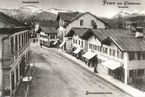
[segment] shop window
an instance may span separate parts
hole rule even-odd
[[[138,76],[142,76],[144,73],[144,69],[138,69]]]
[[[134,75],[134,70],[129,70],[129,77],[133,77]]]
[[[141,53],[139,51],[137,54],[137,59],[140,60],[141,60]]]

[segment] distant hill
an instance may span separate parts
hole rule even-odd
[[[54,8],[47,9],[43,10],[45,9],[41,9],[35,6],[23,6],[21,7],[20,7],[16,9],[0,9],[0,12],[2,12],[11,17],[15,18],[20,21],[22,21],[22,19],[24,20],[29,19],[33,17],[34,17],[38,19],[43,20],[43,19],[46,20],[55,20],[58,13],[59,12],[70,12],[70,10],[66,10]]]
[[[49,12],[44,11],[39,13],[35,16],[37,17],[41,20],[56,20],[57,15]]]

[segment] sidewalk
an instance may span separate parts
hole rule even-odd
[[[134,88],[119,81],[110,76],[97,73],[94,73],[94,72],[93,68],[89,68],[85,63],[80,60],[76,59],[74,56],[67,54],[69,53],[63,52],[63,51],[59,49],[60,50],[56,50],[57,52],[63,56],[68,58],[70,60],[78,64],[82,67],[84,68],[95,75],[107,81],[111,84],[123,91],[127,93],[132,96],[137,97],[145,97],[145,92],[143,92]]]
[[[23,83],[25,82],[21,82],[20,85],[17,90],[15,94],[15,97],[27,97],[28,92],[29,88],[30,84],[31,86],[31,82],[29,83],[27,82]],[[35,68],[32,66],[30,66],[27,71],[25,76],[27,77],[30,76],[28,77],[33,76],[33,73]]]

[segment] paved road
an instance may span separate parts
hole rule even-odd
[[[28,97],[132,97],[105,81],[85,70],[76,64],[64,57],[59,54],[54,50],[52,50],[53,48],[48,49],[42,48],[36,45],[32,44],[31,47],[31,48],[33,52],[33,58],[36,62],[36,71],[33,82],[32,83],[30,88],[30,92]],[[97,93],[99,94],[92,94],[86,95],[86,91],[88,91]],[[98,93],[103,93],[101,92],[112,92],[112,94],[100,94]]]

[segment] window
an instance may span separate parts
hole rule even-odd
[[[82,42],[81,45],[83,48],[83,40],[80,42]]]
[[[73,39],[73,43],[75,43],[75,39]]]
[[[135,57],[133,52],[130,52],[129,55],[129,61],[130,61],[134,60],[134,56]]]
[[[139,51],[137,54],[138,60],[141,60],[141,53]]]
[[[138,76],[142,76],[144,73],[144,69],[138,69]]]
[[[117,57],[123,59],[124,57],[123,52],[122,52],[119,50],[117,50]]]
[[[102,52],[102,50],[101,46],[98,46],[98,51]]]
[[[13,91],[15,87],[15,86],[14,73],[15,72],[11,72],[11,85]]]
[[[111,49],[109,50],[110,52],[110,56],[114,56],[115,58],[116,50]]]
[[[18,51],[18,44],[17,35],[15,35],[15,51]]]
[[[80,20],[80,26],[83,26],[84,25],[84,21],[82,20]]]
[[[95,44],[95,50],[97,50],[97,46]]]
[[[129,70],[129,77],[133,77],[134,75],[134,70]]]
[[[24,44],[23,33],[21,34],[22,40],[22,47]]]
[[[50,39],[55,39],[55,35],[50,35]]]
[[[11,54],[14,54],[14,39],[13,35],[10,39],[11,45]]]
[[[76,43],[77,45],[77,41],[76,39]]]
[[[93,48],[91,43],[90,45],[89,43],[89,48],[92,49]]]
[[[103,53],[107,53],[106,54],[108,53],[108,49],[104,47],[103,49]]]
[[[80,39],[79,41],[79,46],[80,44]]]
[[[21,37],[19,33],[19,48],[21,48]]]
[[[145,60],[145,53],[142,53],[142,59]]]
[[[18,81],[18,65],[16,68],[16,84]]]
[[[92,27],[95,23],[94,20],[91,20],[91,25]]]

